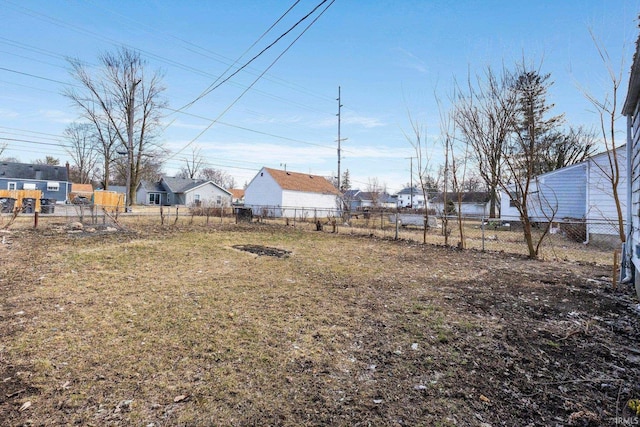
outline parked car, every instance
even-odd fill
[[[72,202],[73,204],[82,205],[90,204],[90,202],[91,202],[89,198],[85,196],[77,196],[73,198]]]

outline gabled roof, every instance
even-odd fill
[[[6,162],[0,162],[0,178],[24,179],[50,181],[68,181],[68,177],[67,168],[64,166],[59,166],[35,164],[30,164]]]
[[[244,198],[245,194],[245,190],[243,189],[230,189],[229,191],[235,199],[240,199]]]
[[[165,188],[173,193],[183,193],[193,188],[201,185],[208,181],[202,180],[195,180],[187,178],[179,178],[162,176],[160,181]]]
[[[422,194],[422,192],[416,187],[406,187],[396,194],[398,195],[411,194],[411,193],[416,194]]]
[[[321,176],[300,173],[273,169],[264,167],[263,170],[269,173],[279,186],[284,190],[299,191],[317,193],[340,195],[339,191],[325,178]]]
[[[178,178],[168,177],[162,176],[159,185],[164,187],[167,190],[175,194],[184,193],[204,185],[210,184],[231,195],[231,192],[225,189],[214,182],[210,180],[194,180],[186,178]]]
[[[139,186],[145,189],[145,191],[150,192],[165,193],[167,192],[165,188],[158,182],[152,182],[144,180],[140,182]]]

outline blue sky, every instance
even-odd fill
[[[611,84],[589,33],[590,27],[611,56],[613,67],[624,76],[619,97],[624,98],[637,29],[640,0],[492,1],[374,1],[336,0],[255,85],[201,136],[197,136],[226,110],[301,32],[286,37],[244,71],[182,113],[169,116],[159,141],[173,153],[164,170],[171,175],[181,167],[193,146],[199,148],[209,166],[227,171],[242,186],[263,166],[324,175],[337,174],[337,86],[342,87],[342,170],[350,170],[354,187],[364,189],[373,177],[395,193],[410,179],[409,157],[416,155],[404,135],[410,132],[409,113],[424,126],[433,145],[432,165],[436,170],[443,149],[438,145],[439,113],[435,97],[447,108],[455,79],[464,82],[469,71],[474,74],[487,66],[511,68],[524,58],[552,76],[554,83],[548,96],[555,105],[554,114],[566,113],[567,124],[596,126],[599,119],[580,87],[602,98]],[[295,1],[249,0],[196,1],[0,0],[0,139],[9,145],[4,154],[28,163],[49,154],[67,161],[62,135],[66,126],[77,118],[77,112],[62,94],[64,83],[71,83],[65,57],[73,57],[95,66],[99,54],[125,45],[140,50],[150,69],[163,71],[166,90],[163,95],[173,109],[192,101],[254,43]],[[321,1],[302,0],[287,17],[243,58],[251,58]]]

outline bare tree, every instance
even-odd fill
[[[445,244],[448,244],[448,206],[447,181],[450,179],[457,208],[455,211],[457,217],[459,238],[458,248],[465,249],[466,245],[462,212],[463,188],[463,184],[466,180],[467,168],[470,158],[469,144],[466,144],[460,153],[455,145],[456,139],[455,131],[456,129],[454,118],[456,112],[444,112],[439,99],[437,99],[440,115],[440,124],[441,136],[445,151],[445,190],[443,193],[443,202],[444,206],[443,219],[443,229],[445,237]]]
[[[372,199],[372,203],[373,207],[379,207],[382,196],[386,193],[386,185],[380,183],[377,177],[368,178],[368,182],[366,188],[366,190],[370,195]]]
[[[74,123],[68,125],[64,132],[64,136],[68,143],[69,148],[66,149],[73,162],[72,166],[76,174],[75,181],[82,184],[90,183],[98,158],[98,154],[94,140],[95,136],[95,131],[93,126],[88,123]]]
[[[600,129],[607,153],[607,165],[604,167],[597,163],[596,165],[611,185],[611,192],[616,209],[617,217],[617,226],[620,240],[623,244],[626,240],[624,226],[624,219],[619,191],[618,187],[620,182],[621,173],[618,157],[618,153],[619,147],[616,146],[616,122],[621,116],[618,110],[618,90],[622,81],[623,60],[618,71],[615,71],[608,53],[598,40],[591,29],[589,31],[598,53],[607,71],[611,86],[603,98],[598,98],[585,90],[582,91],[584,95],[592,104],[596,109],[600,123]]]
[[[454,120],[465,141],[471,145],[480,175],[483,179],[490,194],[490,209],[489,216],[493,218],[497,217],[498,193],[499,186],[502,175],[503,155],[512,128],[513,116],[516,106],[516,100],[511,91],[513,76],[505,69],[499,76],[488,66],[483,75],[477,75],[474,81],[468,76],[466,93],[459,96],[455,99],[455,107]]]
[[[195,179],[199,173],[204,163],[204,160],[201,153],[201,149],[198,147],[191,147],[191,154],[189,158],[185,157],[184,159],[185,163],[181,170],[179,175],[184,178]]]
[[[34,164],[43,165],[47,165],[56,166],[60,165],[60,161],[59,159],[49,155],[46,155],[45,158],[41,159],[37,159],[33,161]]]
[[[431,184],[431,178],[430,174],[431,170],[431,154],[428,149],[425,126],[413,119],[410,113],[408,114],[412,132],[411,136],[405,133],[405,137],[414,149],[416,162],[416,167],[418,178],[418,182],[423,195],[425,205],[424,214],[424,220],[423,243],[426,243],[428,221],[429,217],[428,205],[430,184]]]
[[[596,135],[593,130],[589,130],[582,126],[576,127],[570,126],[567,131],[558,131],[551,133],[548,137],[544,150],[540,150],[539,166],[537,166],[538,173],[544,173],[569,166],[586,160],[596,152]]]
[[[161,83],[161,75],[157,72],[150,74],[145,72],[146,63],[137,51],[121,48],[115,53],[106,53],[100,56],[101,72],[96,76],[92,75],[84,64],[79,59],[69,59],[72,77],[81,85],[82,89],[68,88],[64,93],[96,127],[97,131],[103,130],[113,131],[117,145],[116,150],[126,157],[126,170],[127,204],[132,204],[135,199],[135,189],[140,180],[145,157],[157,149],[154,143],[154,139],[165,103],[159,98],[164,89]],[[108,173],[108,165],[104,173]]]
[[[236,183],[234,178],[229,174],[225,171],[213,168],[203,168],[198,175],[199,180],[200,179],[208,180],[212,181],[221,187],[225,189],[229,189],[236,188]]]

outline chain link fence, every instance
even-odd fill
[[[80,224],[85,228],[123,228],[149,225],[170,226],[230,224],[239,222],[283,225],[313,231],[387,238],[485,251],[503,252],[518,255],[529,255],[521,221],[468,217],[427,215],[426,220],[423,212],[388,209],[374,209],[345,213],[331,209],[264,206],[252,209],[233,207],[218,208],[174,206],[133,206],[125,212],[120,208],[105,206],[60,204],[47,208],[46,213],[0,213],[0,228],[69,226]],[[532,231],[534,246],[544,236],[539,251],[540,258],[584,262],[593,262],[604,265],[610,265],[621,246],[617,225],[610,222],[593,222],[576,219],[563,219],[550,224],[540,223],[534,224]]]

